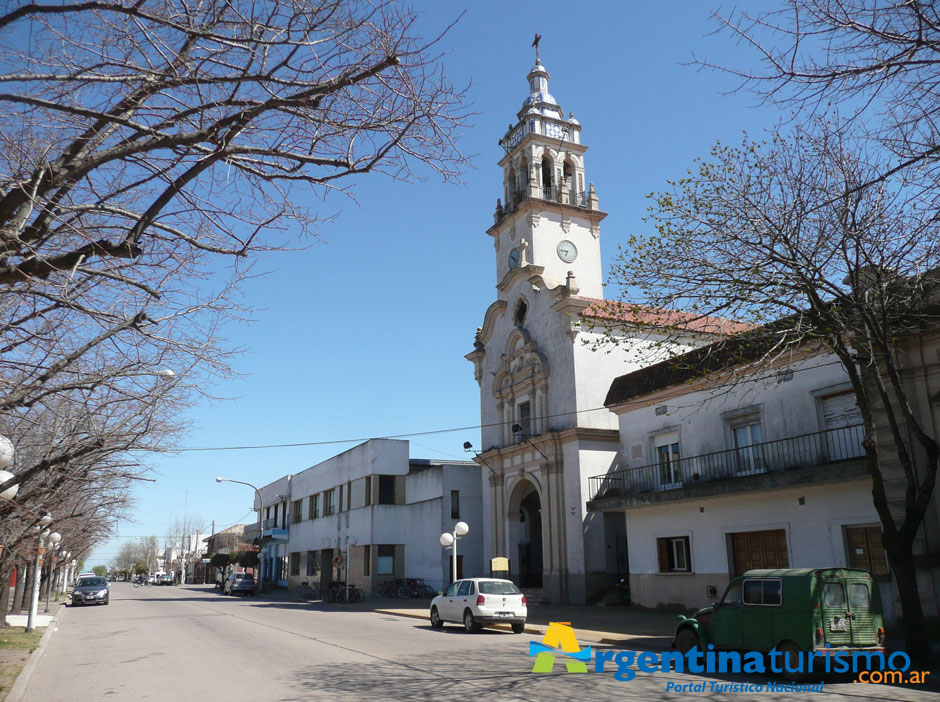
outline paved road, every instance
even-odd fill
[[[880,702],[888,700],[940,702],[940,693],[876,685],[824,683],[824,694],[667,693],[667,683],[710,683],[711,678],[673,673],[640,674],[631,682],[617,682],[611,674],[566,674],[560,660],[552,674],[530,675],[529,636],[493,631],[468,636],[455,626],[437,632],[420,620],[306,604],[223,597],[203,587],[163,587],[137,588],[121,583],[113,585],[109,607],[69,608],[62,614],[26,697],[31,702],[74,702],[88,700],[131,700],[253,702],[307,700],[454,700],[483,697],[489,700],[628,699],[693,698],[718,700],[825,699],[829,702]],[[741,678],[721,682],[764,682]]]

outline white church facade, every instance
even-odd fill
[[[477,458],[484,468],[484,558],[508,557],[511,577],[524,588],[541,589],[544,600],[556,603],[582,603],[605,588],[626,566],[624,515],[587,512],[588,478],[616,469],[620,446],[617,417],[603,406],[612,379],[662,358],[664,351],[647,332],[630,333],[630,315],[650,313],[604,300],[600,237],[603,213],[593,184],[588,182],[580,122],[564,112],[548,90],[549,73],[538,60],[527,76],[530,89],[514,124],[499,142],[506,152],[499,163],[503,176],[503,197],[497,203],[493,225],[487,230],[495,250],[496,299],[487,309],[469,355],[481,393],[482,449]],[[715,340],[707,323],[697,319],[677,348],[691,348]],[[602,340],[613,316],[621,327],[619,344],[600,354],[591,347]]]

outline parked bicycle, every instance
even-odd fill
[[[327,601],[331,603],[354,603],[361,602],[365,596],[363,590],[352,586],[348,587],[348,600],[347,597],[347,588],[345,584],[333,581],[327,594]]]

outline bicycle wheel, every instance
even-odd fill
[[[364,593],[361,589],[355,588],[351,588],[349,595],[349,599],[350,603],[356,603],[361,602],[364,598]]]
[[[407,585],[403,585],[398,588],[397,594],[398,598],[403,599],[408,599],[413,596],[413,592],[411,588]]]

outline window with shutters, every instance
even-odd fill
[[[691,572],[690,541],[688,536],[657,538],[657,547],[660,573],[676,573]]]
[[[826,434],[826,446],[827,456],[830,461],[836,461],[860,457],[865,453],[860,443],[863,437],[862,426],[862,419],[854,392],[843,392],[824,396],[819,399],[824,430]]]
[[[310,519],[317,519],[320,515],[319,510],[319,506],[320,494],[312,495],[308,498],[308,511]]]
[[[882,540],[882,534],[880,525],[865,525],[861,526],[848,526],[844,527],[845,542],[847,551],[847,562],[849,567],[869,570],[876,578],[888,578],[890,573]]]

